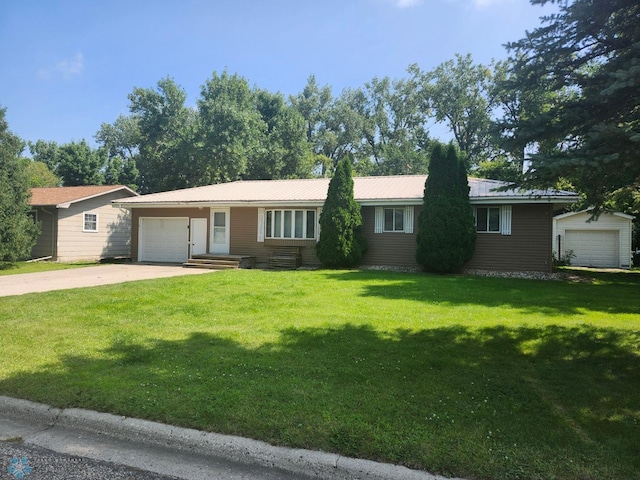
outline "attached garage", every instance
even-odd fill
[[[189,217],[140,217],[139,224],[138,260],[142,262],[153,262],[182,263],[187,261],[188,257],[189,231]]]
[[[618,212],[604,212],[596,219],[591,219],[591,212],[586,210],[579,212],[572,212],[554,217],[554,256],[566,256],[570,251],[572,256],[570,265],[603,268],[631,268],[631,241],[632,229],[631,222],[634,217]]]

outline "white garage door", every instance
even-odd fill
[[[188,253],[188,234],[189,218],[140,218],[139,233],[139,261],[152,262],[160,262],[181,263],[187,261]]]
[[[619,242],[618,235],[618,231],[606,230],[568,230],[565,232],[566,238],[566,242],[565,246],[566,250],[572,250],[575,256],[571,261],[571,265],[607,268],[612,268],[619,267],[619,261],[618,246]]]

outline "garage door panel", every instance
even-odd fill
[[[186,261],[188,256],[188,232],[189,218],[142,218],[140,221],[140,229],[139,233],[140,239],[139,257],[140,261],[155,262],[181,263]]]
[[[571,261],[572,265],[581,266],[588,266],[606,268],[614,268],[619,266],[619,251],[618,253],[619,236],[618,231],[612,230],[568,230],[564,233],[566,237],[565,250],[571,250],[575,256]]]

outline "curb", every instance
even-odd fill
[[[309,478],[326,479],[415,480],[445,480],[445,477],[434,475],[402,466],[347,457],[324,452],[273,446],[261,441],[173,426],[145,420],[74,408],[61,409],[30,401],[0,396],[0,415],[55,427],[60,427],[103,435],[118,439],[198,454],[240,464],[276,469]]]

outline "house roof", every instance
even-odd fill
[[[310,179],[239,181],[145,195],[114,201],[121,207],[154,207],[191,204],[204,205],[212,204],[239,205],[322,205],[326,197],[330,179],[326,178]],[[389,204],[393,203],[418,204],[422,202],[427,175],[403,175],[399,176],[354,177],[354,198],[363,205]],[[469,178],[470,198],[473,203],[489,203],[498,201],[571,203],[578,199],[575,193],[563,191],[540,190],[520,191],[515,190],[495,191],[500,187],[506,187],[507,183],[492,180]]]
[[[122,190],[134,196],[139,195],[127,186],[119,185],[106,185],[102,186],[82,186],[60,187],[42,187],[30,189],[31,195],[29,202],[30,206],[54,206],[57,208],[68,208],[71,204],[110,193]]]

